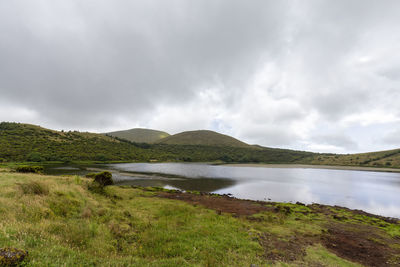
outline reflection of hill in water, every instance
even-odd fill
[[[145,186],[143,187],[150,186],[156,186],[160,187],[167,186],[171,186],[183,190],[210,192],[216,191],[221,189],[230,187],[236,184],[236,181],[231,179],[226,179],[217,178],[219,179],[207,178],[185,178],[173,179],[175,178],[169,179],[158,179],[148,178],[150,179],[145,179],[125,180],[117,183],[120,185],[128,185]]]

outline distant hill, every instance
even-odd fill
[[[141,162],[150,161],[177,161],[200,162],[257,162],[280,163],[309,162],[315,154],[308,152],[267,148],[257,149],[231,137],[209,131],[186,132],[175,136],[186,136],[189,141],[183,138],[179,141],[186,144],[168,144],[168,142],[178,142],[173,140],[168,141],[169,136],[163,139],[167,143],[148,144],[138,143],[101,134],[73,131],[56,131],[29,124],[6,122],[0,122],[0,162],[15,162],[30,161],[34,162],[57,161],[137,161]]]
[[[161,144],[180,145],[200,145],[216,146],[239,147],[243,147],[248,148],[253,147],[245,143],[230,136],[207,130],[200,130],[196,131],[188,131],[176,134],[162,139],[155,143]]]
[[[120,138],[134,142],[139,143],[153,143],[163,138],[170,136],[171,135],[165,132],[156,130],[139,128],[135,128],[133,129],[127,130],[117,131],[106,133],[106,135],[110,135],[111,136]]]
[[[44,128],[34,125],[18,123],[0,122],[0,162],[12,162],[31,161],[35,162],[54,161],[137,161],[141,162],[148,161],[225,162],[254,163],[280,163],[303,164],[330,165],[384,167],[400,168],[400,149],[356,154],[326,154],[255,146],[251,146],[232,137],[210,131],[195,131],[185,132],[164,138],[152,144],[145,144],[94,133],[71,131],[57,131]]]
[[[400,149],[396,149],[392,150],[382,151],[365,153],[351,154],[322,154],[316,155],[310,163],[312,164],[325,165],[332,165],[355,166],[359,166],[382,167],[400,167]]]

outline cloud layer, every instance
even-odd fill
[[[343,153],[400,147],[400,140],[397,136],[400,118],[400,56],[398,49],[400,42],[400,18],[397,13],[400,8],[399,1],[316,1],[273,1],[257,0],[250,3],[236,0],[174,1],[112,1],[98,0],[78,1],[72,0],[0,1],[0,120],[36,123],[50,128],[90,130],[99,132],[136,127],[150,127],[175,133],[183,130],[210,129],[229,134],[248,142],[268,146]]]

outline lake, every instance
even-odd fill
[[[366,171],[302,168],[297,167],[289,168],[252,167],[221,165],[212,165],[196,163],[122,163],[115,164],[84,166],[65,166],[55,165],[46,167],[45,172],[49,174],[78,174],[83,175],[89,172],[104,170],[110,170],[116,183],[121,185],[154,186],[184,190],[192,190],[225,194],[231,194],[237,198],[283,202],[302,202],[307,204],[316,203],[342,206],[354,209],[360,209],[372,213],[387,216],[400,218],[400,173]]]

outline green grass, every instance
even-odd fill
[[[152,193],[130,188],[106,187],[106,195],[93,194],[86,189],[87,180],[79,180],[74,177],[55,177],[29,174],[0,173],[0,247],[15,247],[29,250],[29,266],[87,266],[100,265],[125,266],[133,264],[139,266],[174,266],[178,265],[189,266],[234,266],[245,265],[249,262],[259,264],[263,261],[257,255],[263,253],[260,245],[250,237],[243,223],[230,216],[218,216],[212,211],[177,201],[148,197]],[[26,194],[20,190],[19,184],[31,184],[40,183],[50,188],[49,194]]]
[[[141,189],[124,186],[108,186],[100,193],[89,190],[91,179],[76,176],[66,177],[14,173],[4,170],[0,172],[0,248],[7,247],[22,249],[30,252],[26,266],[249,266],[253,263],[257,266],[360,266],[337,256],[320,244],[320,236],[326,233],[327,225],[335,221],[328,215],[312,212],[310,207],[287,203],[270,203],[271,211],[267,211],[247,217],[239,217],[207,209],[199,205],[192,205],[182,201],[155,197],[160,191],[169,192],[160,188]],[[266,258],[266,248],[262,242],[264,235],[274,239],[270,242],[279,242],[285,246],[272,249],[279,255],[286,255],[285,244],[295,244],[303,247],[306,254],[295,261],[272,261]],[[388,224],[383,227],[371,218],[359,218],[339,210],[335,212],[339,215],[346,215],[352,224],[371,224],[379,235],[373,235],[377,242],[386,242],[399,231],[400,225]],[[397,243],[391,241],[392,248],[399,249]],[[301,240],[314,240],[312,244]]]
[[[345,267],[361,267],[362,265],[351,262],[341,258],[332,253],[322,246],[320,245],[316,245],[318,246],[313,246],[308,248],[307,251],[307,255],[305,259],[309,266],[318,266],[318,263],[322,262],[325,264],[321,266],[332,267],[342,266]]]

